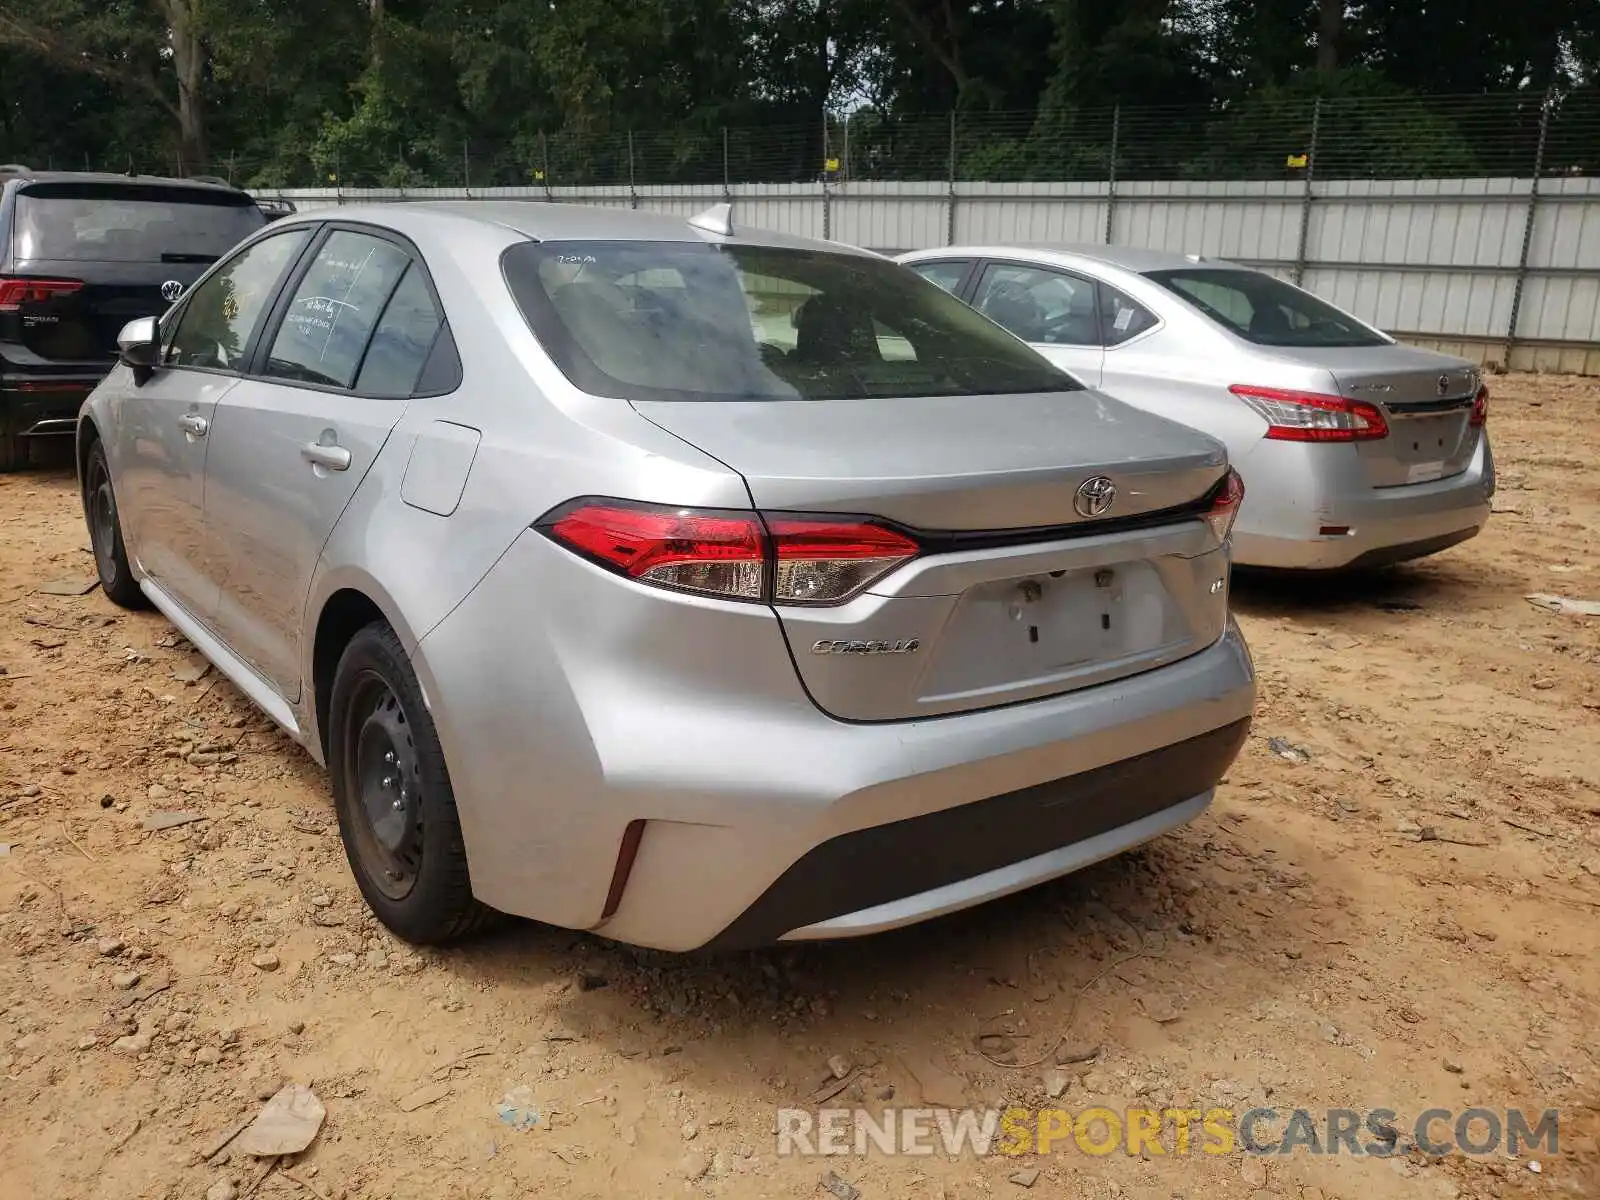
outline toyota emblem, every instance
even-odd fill
[[[178,300],[183,295],[184,285],[178,280],[167,280],[161,284],[160,292],[163,299],[170,303]]]
[[[1104,476],[1097,476],[1084,481],[1077,490],[1074,501],[1074,508],[1081,517],[1094,518],[1104,515],[1110,508],[1115,500],[1116,488],[1112,480]]]

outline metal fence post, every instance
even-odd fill
[[[947,182],[947,221],[946,225],[947,245],[954,245],[956,240],[957,178],[958,173],[957,128],[957,112],[952,110],[949,116],[949,144]]]
[[[728,127],[722,126],[722,176],[724,201],[731,203],[732,197],[729,146],[729,132]]]
[[[546,195],[547,202],[553,201],[553,196],[551,182],[547,134],[541,130],[540,136],[542,168],[541,173]]]
[[[628,181],[630,197],[630,208],[638,209],[639,204],[639,198],[636,190],[635,175],[634,133],[631,127],[627,133],[628,167]]]
[[[463,139],[463,185],[468,199],[470,199],[470,168],[469,143],[467,139]]]
[[[821,185],[822,219],[822,240],[831,240],[831,204],[827,165],[829,146],[829,126],[826,112],[824,112],[822,130],[822,171],[820,175]]]
[[[1314,103],[1312,132],[1307,155],[1293,282],[1298,286],[1302,283],[1307,266],[1310,216],[1314,197],[1313,190],[1314,176],[1318,151],[1322,97],[1318,96]]]
[[[1530,184],[1525,214],[1525,223],[1508,322],[1504,351],[1504,368],[1509,372],[1517,334],[1517,329],[1528,270],[1532,238],[1538,213],[1540,182],[1543,170],[1552,98],[1548,91],[1542,99],[1533,173]]]
[[[1117,191],[1117,165],[1120,137],[1120,105],[1115,105],[1113,113],[1113,124],[1110,151],[1104,237],[1105,245],[1113,244],[1114,219]]]

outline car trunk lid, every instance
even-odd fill
[[[127,322],[143,316],[160,316],[170,304],[162,287],[186,288],[207,268],[205,263],[144,264],[46,261],[29,261],[17,279],[37,282],[14,308],[0,309],[1,339],[18,344],[37,357],[52,362],[108,363],[116,357],[118,335]]]
[[[1201,515],[1227,469],[1222,445],[1203,435],[1089,391],[1050,394],[739,403],[639,402],[634,405],[649,420],[740,472],[763,513],[804,512],[875,518],[913,534],[923,553],[841,605],[776,607],[802,681],[822,710],[851,721],[899,720],[958,712],[1047,696],[1153,669],[1202,649],[1222,635],[1227,615],[1227,552]],[[1105,510],[1087,517],[1077,503],[1081,488],[1107,478],[1116,494]]]
[[[1428,483],[1458,474],[1469,468],[1477,442],[1477,430],[1469,422],[1479,383],[1478,373],[1464,361],[1409,347],[1392,345],[1379,347],[1323,348],[1305,352],[1308,363],[1330,371],[1341,396],[1374,405],[1384,414],[1390,430],[1388,437],[1355,443],[1371,485],[1378,488]]]

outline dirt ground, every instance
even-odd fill
[[[830,1170],[863,1197],[1422,1197],[1596,1196],[1600,1050],[1600,618],[1542,612],[1526,593],[1600,598],[1600,382],[1523,376],[1495,380],[1491,427],[1502,474],[1495,516],[1481,538],[1412,567],[1335,587],[1239,581],[1236,603],[1261,674],[1255,732],[1210,812],[1188,829],[1069,879],[958,917],[874,940],[710,960],[637,953],[582,935],[518,924],[451,952],[412,952],[378,929],[363,907],[340,850],[323,774],[211,672],[160,617],[119,612],[101,594],[49,595],[42,585],[94,578],[69,468],[0,477],[0,1197],[10,1200],[174,1199],[247,1193],[261,1167],[201,1155],[285,1080],[310,1085],[327,1109],[312,1149],[261,1180],[255,1196],[332,1200],[655,1196],[810,1197]],[[778,1108],[810,1105],[837,1055],[851,1082],[831,1104],[988,1104],[1393,1109],[1401,1131],[1425,1108],[1561,1109],[1557,1155],[1367,1157],[1053,1153],[1047,1157],[780,1158],[773,1133]],[[1099,1054],[1067,1068],[1063,1099],[1047,1100],[1044,1068],[1026,1065],[1061,1041]],[[541,1115],[525,1132],[496,1116],[501,1097],[522,1085]],[[180,810],[204,819],[147,832],[145,818]]]

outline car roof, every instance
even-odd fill
[[[219,180],[98,172],[16,170],[13,164],[0,165],[0,182],[8,182],[13,179],[26,183],[49,183],[68,182],[151,187],[191,188],[243,194],[243,190]]]
[[[640,209],[620,209],[589,205],[561,204],[530,198],[526,200],[489,200],[419,201],[305,210],[274,224],[280,229],[291,222],[348,221],[386,225],[404,233],[441,221],[466,221],[508,229],[536,241],[699,241],[827,251],[881,257],[858,247],[741,225],[737,204],[731,214],[732,235],[726,237],[694,227],[687,216]]]
[[[1090,261],[1140,274],[1153,271],[1192,268],[1198,266],[1250,269],[1239,264],[1219,258],[1138,247],[1092,244],[1040,243],[1007,243],[966,246],[957,246],[917,252],[917,257],[961,256],[1003,257],[1009,254],[1058,256]]]

